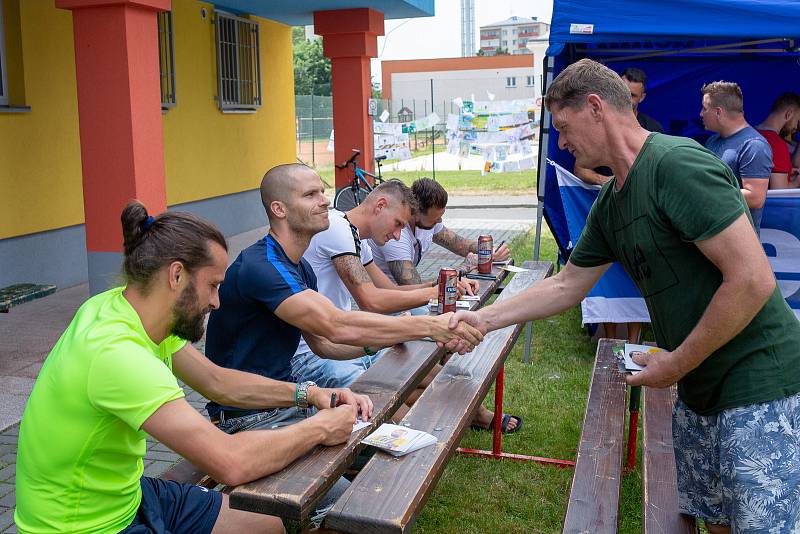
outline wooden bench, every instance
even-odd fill
[[[593,371],[563,530],[564,534],[583,533],[616,533],[618,528],[620,489],[623,471],[623,459],[626,446],[625,431],[626,385],[613,352],[615,344],[625,341],[602,339],[598,343],[597,354]],[[675,388],[657,389],[645,387],[643,411],[643,532],[678,534],[685,532],[697,532],[694,519],[678,513],[674,455],[672,448],[671,418],[672,404],[675,398]]]
[[[43,297],[54,293],[57,289],[55,285],[42,285],[36,284],[24,283],[11,285],[0,289],[0,313],[7,313],[11,307]]]
[[[371,458],[326,517],[323,526],[328,529],[351,533],[404,533],[408,531],[430,494],[471,421],[473,414],[482,401],[524,326],[519,324],[491,332],[473,352],[449,360],[404,418],[402,424],[430,433],[439,439],[436,444],[399,458],[380,452]],[[529,263],[530,271],[516,274],[500,295],[498,301],[507,299],[526,289],[552,272],[552,264],[548,262]]]
[[[353,433],[348,443],[331,447],[318,447],[279,472],[235,488],[225,488],[229,493],[231,507],[301,521],[306,520],[314,511],[315,505],[353,462],[364,446],[359,442],[377,426],[386,421],[416,388],[434,366],[446,353],[431,341],[413,341],[394,346],[373,366],[350,386],[353,391],[369,395],[374,405],[373,426]],[[163,474],[161,478],[211,487],[218,485],[184,458]],[[471,303],[471,309],[480,308],[495,292],[508,275],[506,271],[495,268],[496,280],[480,280],[480,300]]]

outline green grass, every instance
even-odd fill
[[[519,194],[533,194],[536,189],[536,170],[497,173],[481,175],[481,171],[436,171],[436,179],[447,190],[450,195],[474,195],[488,193],[500,193],[504,195]],[[391,171],[383,174],[387,178],[397,178],[409,185],[418,178],[425,177],[432,177],[432,173],[428,171]],[[333,167],[316,169],[328,187],[334,185],[334,174]]]

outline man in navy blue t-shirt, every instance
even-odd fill
[[[328,202],[319,176],[305,165],[287,164],[272,168],[262,179],[261,196],[270,224],[269,234],[243,251],[228,269],[220,291],[220,308],[210,313],[205,354],[218,365],[258,374],[277,380],[287,380],[290,375],[290,363],[302,334],[314,353],[327,358],[344,360],[358,358],[375,348],[427,337],[446,344],[449,349],[463,353],[468,351],[483,338],[478,331],[467,325],[461,325],[455,330],[448,330],[449,315],[393,317],[364,312],[344,311],[316,291],[316,278],[312,269],[302,256],[313,236],[328,227]],[[210,417],[219,421],[220,428],[227,432],[258,428],[271,428],[291,424],[308,415],[303,402],[298,402],[296,406],[282,409],[244,411],[211,403],[207,405]],[[311,382],[297,385],[301,401],[308,389],[317,386]]]

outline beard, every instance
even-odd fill
[[[193,343],[199,341],[202,337],[204,333],[204,320],[206,315],[211,309],[203,309],[198,306],[198,298],[194,284],[194,280],[190,280],[189,285],[183,290],[174,306],[172,311],[173,317],[173,324],[171,330],[171,334]]]

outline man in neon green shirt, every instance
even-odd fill
[[[334,390],[312,387],[302,390],[298,386],[216,366],[187,342],[201,339],[205,314],[219,305],[217,289],[223,279],[227,263],[226,242],[218,229],[191,214],[170,212],[150,218],[144,206],[134,200],[122,213],[125,250],[124,272],[128,286],[112,289],[85,301],[45,361],[21,421],[17,465],[17,506],[14,519],[20,532],[198,532],[284,532],[279,518],[228,509],[227,496],[206,489],[142,476],[147,434],[152,435],[225,485],[237,485],[277,471],[318,444],[333,445],[348,440],[358,409],[369,418],[373,407],[368,398],[343,389]],[[209,398],[228,405],[249,408],[301,405],[319,407],[319,413],[290,427],[229,435],[217,429],[186,402],[176,376]],[[336,408],[326,410],[333,391],[341,401]]]

